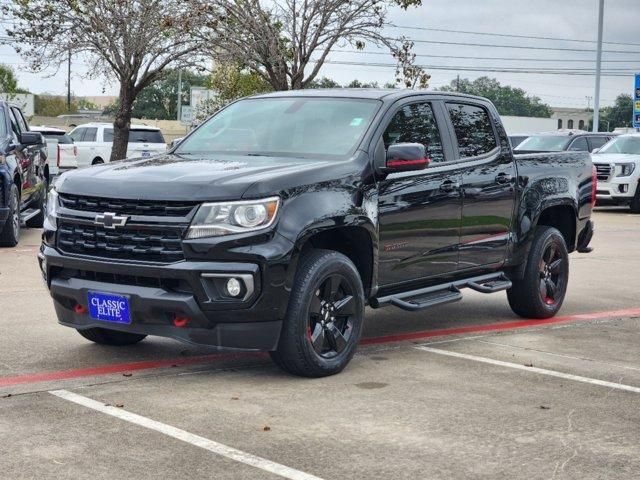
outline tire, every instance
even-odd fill
[[[44,184],[44,190],[42,195],[39,201],[37,207],[40,211],[36,216],[30,219],[26,223],[26,227],[31,228],[42,228],[44,224],[44,221],[46,213],[46,203],[48,191],[48,183],[45,179]]]
[[[84,330],[77,329],[78,333],[85,338],[97,344],[113,346],[125,346],[135,344],[143,340],[147,336],[142,334],[137,334],[104,329],[95,327],[97,328],[83,329]]]
[[[275,363],[284,370],[292,374],[307,377],[323,377],[338,373],[344,369],[355,353],[362,329],[364,314],[364,292],[359,273],[354,264],[345,256],[337,252],[326,250],[312,250],[301,258],[295,279],[277,350],[269,353]]]
[[[532,319],[543,319],[555,316],[561,307],[567,290],[569,270],[569,259],[565,241],[561,233],[555,228],[540,225],[536,230],[529,253],[523,279],[513,281],[513,286],[507,292],[510,308],[519,316]]]
[[[630,209],[632,213],[636,214],[640,213],[640,185],[639,183],[636,187],[636,192],[630,204]]]
[[[103,159],[98,157],[99,158],[94,158],[91,165],[97,165],[104,164],[104,160]]]
[[[10,209],[8,217],[0,234],[0,246],[5,247],[14,247],[18,244],[20,236],[20,193],[16,184],[12,183],[10,188],[8,205]]]

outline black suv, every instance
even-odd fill
[[[89,340],[108,345],[133,344],[152,334],[189,342],[234,349],[268,350],[278,365],[298,375],[319,376],[340,372],[352,357],[361,334],[366,304],[374,308],[392,305],[411,312],[460,299],[463,287],[486,293],[507,290],[510,305],[517,314],[531,318],[547,318],[559,311],[568,285],[568,252],[587,249],[593,231],[590,216],[595,197],[594,173],[589,154],[580,152],[514,156],[494,106],[484,98],[442,93],[347,89],[272,93],[240,100],[219,111],[164,156],[122,161],[65,174],[51,193],[39,259],[61,324],[72,327]]]

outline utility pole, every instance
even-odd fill
[[[67,83],[67,111],[71,113],[71,58],[71,50],[69,49],[68,55],[67,76],[68,74]]]
[[[181,104],[182,82],[182,72],[180,69],[178,72],[178,81],[177,102],[177,120],[180,121],[181,119]]]
[[[459,92],[460,90],[460,76],[458,73],[456,81],[456,92]]]
[[[604,0],[599,0],[598,36],[597,47],[596,70],[596,75],[594,99],[593,131],[594,132],[599,132],[599,121],[600,99],[601,64],[602,56],[603,26],[604,4]]]
[[[585,97],[587,101],[587,109],[588,111],[590,107],[590,103],[593,97],[591,96],[585,96]]]

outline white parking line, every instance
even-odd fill
[[[163,434],[201,448],[224,457],[280,476],[292,480],[323,480],[318,477],[227,446],[169,425],[138,415],[116,407],[106,405],[102,403],[66,390],[56,390],[48,392],[58,397],[77,404]]]
[[[414,348],[427,352],[479,362],[499,366],[511,368],[528,372],[541,374],[569,380],[601,386],[609,388],[627,391],[635,393],[640,393],[640,388],[632,386],[585,377],[536,367],[528,367],[523,365],[491,359],[489,358],[432,348],[425,346],[419,345]]]

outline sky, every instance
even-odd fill
[[[540,97],[544,102],[556,107],[593,107],[598,10],[598,0],[422,0],[423,6],[404,11],[398,8],[390,8],[389,18],[396,27],[385,28],[385,35],[395,38],[403,35],[415,40],[414,52],[419,55],[417,63],[432,67],[426,69],[431,75],[430,88],[437,88],[450,83],[457,76],[473,79],[485,75],[497,78],[501,83],[524,89],[528,94]],[[601,105],[611,105],[618,94],[633,92],[633,72],[640,72],[640,0],[605,0],[604,37],[604,44],[603,69],[618,76],[603,75],[601,86]],[[320,75],[330,77],[341,83],[347,83],[354,79],[382,84],[393,80],[394,76],[393,59],[387,51],[368,44],[362,52],[356,52],[347,44],[331,54]],[[24,62],[9,45],[0,45],[0,63],[11,65],[17,73],[21,86],[35,93],[66,94],[66,71],[38,73],[29,73]],[[77,57],[72,64],[72,91],[76,96],[117,95],[117,87],[104,79],[87,79],[85,63]],[[559,69],[579,71],[586,75],[542,74],[541,70]],[[488,71],[468,71],[477,69],[498,70],[506,68],[524,69],[528,72],[511,73]],[[550,40],[474,34],[462,32],[554,38]],[[6,18],[0,25],[0,36],[7,25]],[[352,63],[376,63],[384,66],[356,65]]]

